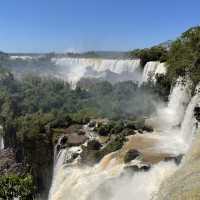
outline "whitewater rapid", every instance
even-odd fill
[[[134,199],[147,200],[151,200],[158,191],[159,187],[163,181],[174,173],[179,167],[173,162],[161,162],[154,164],[148,172],[129,173],[123,176],[122,175],[124,171],[124,163],[121,162],[120,156],[124,154],[126,147],[130,146],[131,141],[117,153],[116,152],[109,154],[103,158],[101,162],[93,167],[80,166],[78,163],[78,159],[72,163],[67,162],[72,152],[81,151],[80,149],[69,148],[61,150],[57,158],[55,165],[55,169],[53,181],[49,196],[49,200],[100,200],[104,199],[109,200],[130,200]],[[156,124],[154,133],[141,136],[145,140],[144,144],[149,143],[150,146],[143,146],[141,150],[147,154],[152,152],[176,156],[186,153],[192,141],[193,135],[196,129],[196,123],[194,116],[194,109],[197,104],[200,103],[200,95],[197,91],[194,96],[191,96],[192,86],[190,80],[179,78],[173,88],[169,97],[169,103],[164,107],[158,109],[157,116],[154,116],[148,123]],[[133,139],[133,145],[135,140]],[[155,141],[152,144],[151,141]]]

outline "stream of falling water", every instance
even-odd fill
[[[55,164],[54,176],[52,186],[49,195],[49,200],[131,200],[135,199],[142,200],[150,200],[158,190],[161,183],[176,171],[178,167],[174,162],[160,162],[153,165],[149,171],[145,172],[136,172],[134,173],[124,172],[124,164],[120,160],[120,155],[123,155],[125,148],[117,152],[112,153],[104,157],[100,163],[93,167],[85,167],[77,165],[78,159],[74,162],[70,164],[66,161],[69,159],[72,152],[81,151],[77,148],[69,148],[60,151],[58,158]],[[183,84],[178,83],[183,80],[180,78],[175,85],[170,96],[168,105],[164,108],[158,111],[157,116],[156,116],[148,122],[155,125],[155,132],[151,134],[144,136],[148,142],[154,141],[151,148],[147,147],[142,149],[148,153],[154,152],[158,153],[162,152],[163,154],[176,155],[184,154],[187,150],[190,142],[191,142],[196,125],[193,115],[194,107],[199,103],[200,99],[198,91],[191,99],[191,86],[189,81],[187,81]]]
[[[3,128],[0,124],[0,150],[3,149],[4,149],[4,143],[3,132]]]

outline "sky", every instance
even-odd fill
[[[104,50],[125,51],[137,48],[143,48],[152,46],[176,38],[183,32],[189,28],[200,24],[200,0],[1,0],[0,11],[0,50],[7,52],[61,52],[71,51],[75,52],[95,50]]]

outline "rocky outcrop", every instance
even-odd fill
[[[160,190],[154,199],[159,200],[199,200],[200,198],[200,176],[199,178],[200,170],[200,130],[198,130],[198,133],[195,138],[191,148],[186,156],[183,160],[183,162],[179,169],[169,178],[161,185]]]
[[[140,156],[142,156],[142,154],[138,151],[134,149],[130,149],[126,154],[124,158],[124,162],[127,163],[139,157]]]
[[[16,155],[13,149],[5,149],[0,151],[0,173],[1,177],[3,175],[11,174],[22,175],[24,174],[26,170],[22,163],[18,163],[16,159]]]

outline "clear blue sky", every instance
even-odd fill
[[[200,24],[200,0],[2,0],[0,7],[0,49],[7,52],[45,52],[54,51],[61,52],[71,50],[79,51],[96,50],[126,50],[147,47],[171,39],[175,38],[189,27]]]

